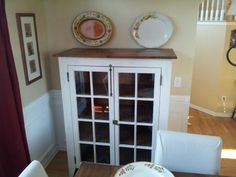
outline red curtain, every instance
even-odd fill
[[[18,81],[14,62],[13,55],[11,49],[9,36],[7,23],[5,9],[5,0],[0,0],[0,177],[17,177],[25,167],[29,164],[30,160],[26,138],[24,126],[22,108]]]

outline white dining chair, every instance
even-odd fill
[[[31,162],[23,171],[18,177],[48,177],[48,175],[47,175],[45,170],[39,161],[34,160],[34,161]]]
[[[222,141],[220,137],[194,134],[179,132],[160,130],[157,134],[157,141],[155,155],[155,163],[159,164],[163,166],[172,171],[180,172],[197,173],[204,174],[215,175],[219,174],[220,168],[221,153],[222,145]]]

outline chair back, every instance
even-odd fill
[[[18,177],[48,177],[48,175],[47,175],[45,170],[39,161],[34,160],[34,161],[31,162],[23,171]]]
[[[180,172],[199,173],[204,174],[215,175],[219,174],[220,168],[221,153],[222,145],[222,141],[220,137],[214,136],[200,135],[187,133],[159,130],[157,136],[157,142],[155,154],[155,163],[159,164],[163,166],[172,171]]]

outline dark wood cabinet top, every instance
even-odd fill
[[[96,58],[125,58],[144,59],[142,58],[149,59],[177,59],[177,57],[173,49],[149,49],[141,48],[139,49],[129,48],[83,48],[73,48],[54,55],[56,57],[77,57]]]

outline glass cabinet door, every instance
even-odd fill
[[[152,157],[154,156],[155,140],[154,135],[158,128],[159,105],[160,83],[160,68],[136,68],[114,67],[112,72],[109,67],[97,67],[75,66],[69,66],[69,73],[70,79],[69,83],[72,115],[73,119],[74,145],[75,154],[78,161],[113,164],[121,165],[136,161],[153,161]]]
[[[114,142],[113,144],[114,136],[114,126],[112,122],[114,113],[112,113],[112,105],[113,99],[110,95],[111,89],[112,89],[110,81],[111,74],[108,67],[91,67],[73,66],[69,66],[70,82],[70,91],[72,106],[73,122],[75,149],[76,158],[80,159],[80,161],[92,162],[99,163],[114,163]]]
[[[116,144],[116,163],[119,165],[123,165],[131,162],[138,161],[153,161],[152,157],[153,157],[155,142],[154,134],[156,133],[158,120],[159,106],[160,82],[160,68],[114,68],[115,106],[115,120],[116,118],[115,126],[116,132],[115,130]]]

